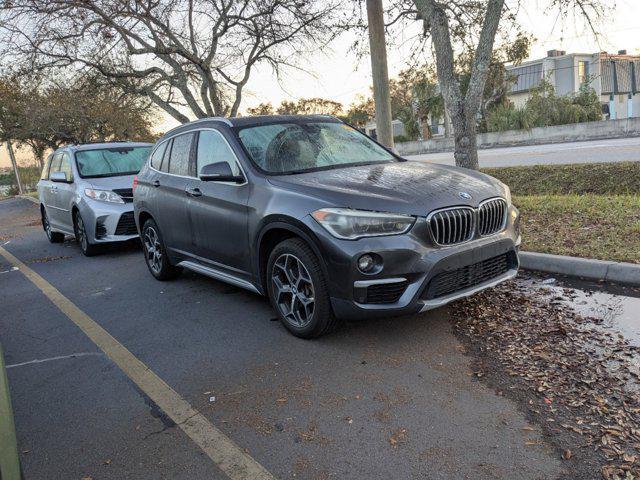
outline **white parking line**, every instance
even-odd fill
[[[52,361],[68,359],[87,356],[104,356],[104,353],[100,352],[85,352],[81,353],[77,353],[69,355],[52,357],[43,359],[36,359],[20,363],[8,365],[5,367],[8,369],[28,365],[44,363]]]

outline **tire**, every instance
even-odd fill
[[[100,250],[98,245],[91,244],[89,240],[84,222],[79,212],[76,212],[74,216],[74,228],[76,240],[80,247],[83,254],[88,257],[96,255]]]
[[[334,315],[331,307],[327,283],[318,259],[309,246],[302,240],[298,238],[292,238],[282,242],[275,247],[269,256],[266,279],[268,294],[272,305],[283,325],[295,336],[307,339],[319,337],[332,331],[337,327],[338,321]]]
[[[153,219],[148,219],[143,225],[141,234],[143,253],[145,257],[145,262],[150,272],[157,280],[164,281],[176,278],[181,272],[183,268],[174,266],[170,263],[162,237],[158,227]]]
[[[51,228],[45,208],[43,207],[41,210],[41,215],[42,225],[45,232],[50,243],[62,243],[65,238],[65,234],[58,232],[52,232]]]

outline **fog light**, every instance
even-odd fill
[[[368,273],[371,272],[375,265],[374,259],[371,255],[367,254],[365,254],[360,257],[358,261],[358,267],[360,271],[364,273]]]

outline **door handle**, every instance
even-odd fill
[[[196,187],[187,187],[184,192],[191,196],[196,197],[202,196],[202,193],[200,189]]]
[[[52,193],[56,193],[58,189],[58,187],[56,186],[51,186],[50,189]]]
[[[158,180],[154,180],[152,183],[153,186],[155,187],[159,187],[160,185],[160,181]]]

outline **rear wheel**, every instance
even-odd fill
[[[48,240],[52,243],[61,243],[64,241],[65,235],[59,232],[55,232],[51,230],[51,226],[44,206],[41,210],[41,217],[43,228],[47,236]]]
[[[75,236],[77,241],[81,248],[82,253],[86,256],[93,256],[99,252],[99,248],[97,245],[90,243],[87,233],[85,224],[83,219],[79,212],[75,212],[74,224]]]
[[[312,338],[320,336],[331,331],[336,327],[338,322],[332,312],[326,280],[316,256],[306,243],[300,239],[295,238],[283,241],[274,248],[270,255],[267,267],[267,287],[270,300],[284,326],[293,334],[302,338]]]
[[[157,225],[154,220],[150,219],[144,223],[142,230],[142,235],[143,251],[148,269],[155,278],[162,281],[173,279],[181,272],[181,268],[170,264],[169,259],[166,253],[166,249]]]

